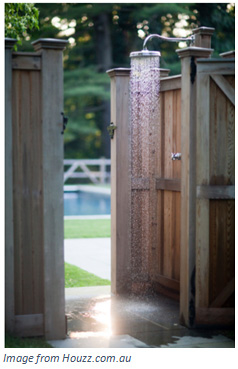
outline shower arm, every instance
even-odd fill
[[[147,50],[147,49],[146,45],[149,40],[155,37],[166,41],[173,42],[178,42],[182,41],[189,42],[189,44],[192,44],[194,41],[196,36],[192,35],[186,38],[178,38],[168,37],[162,36],[158,34],[152,34],[148,36],[147,36],[144,41],[143,46],[143,50]]]

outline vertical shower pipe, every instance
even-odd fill
[[[182,74],[181,89],[181,161],[181,239],[180,262],[180,323],[193,328],[195,321],[195,246],[196,245],[195,238],[196,226],[195,222],[196,208],[196,192],[195,183],[196,169],[195,165],[196,151],[196,60],[199,58],[209,58],[213,50],[211,48],[211,39],[214,29],[206,27],[201,27],[192,31],[195,36],[194,46],[179,50],[177,52],[181,60],[181,70]]]

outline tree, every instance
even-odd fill
[[[217,3],[117,3],[93,4],[83,3],[39,3],[34,5],[39,11],[39,21],[40,31],[36,30],[29,31],[32,40],[41,37],[56,37],[69,39],[69,44],[64,53],[65,85],[65,114],[69,116],[69,124],[65,132],[65,155],[72,158],[109,156],[110,140],[105,128],[110,122],[109,112],[110,96],[109,89],[110,81],[105,72],[109,68],[130,66],[130,52],[142,49],[143,40],[148,34],[157,33],[167,36],[184,36],[191,34],[191,30],[200,26],[208,26],[216,28],[212,41],[212,46],[218,54],[234,48],[234,28],[235,22],[234,5]],[[148,45],[149,49],[161,50],[161,67],[171,69],[171,74],[180,74],[180,62],[175,50],[181,45],[169,42],[161,42],[154,38]],[[29,42],[24,42],[24,50],[30,50],[31,46]]]
[[[21,44],[23,38],[26,38],[28,30],[39,29],[38,21],[39,13],[37,8],[31,3],[5,3],[5,37],[13,38],[17,39],[17,44]]]
[[[212,27],[216,29],[212,38],[212,47],[214,50],[214,55],[218,56],[220,53],[233,50],[235,46],[235,4],[229,3],[190,3],[190,10],[193,14],[187,20],[187,24],[191,29],[203,26]]]

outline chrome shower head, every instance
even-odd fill
[[[161,55],[162,54],[158,51],[150,51],[146,49],[144,50],[143,50],[135,52],[131,52],[130,55],[131,58],[144,57],[160,57]]]

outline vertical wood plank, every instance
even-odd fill
[[[172,196],[173,196],[172,192],[168,191],[164,191],[164,252],[163,257],[164,255],[163,264],[163,275],[169,278],[173,277],[172,276],[172,262],[171,264],[172,256],[172,216],[173,218],[172,210],[173,212],[172,203]]]
[[[14,255],[14,236],[13,213],[13,184],[12,149],[12,72],[11,64],[12,60],[12,49],[16,41],[12,39],[6,39],[5,42],[5,327],[8,332],[13,332],[14,328]]]
[[[34,291],[33,298],[34,314],[43,313],[44,309],[44,304],[42,298],[44,292],[42,280],[43,270],[44,265],[43,262],[43,208],[42,204],[43,196],[42,185],[43,187],[42,178],[42,131],[41,108],[41,76],[40,72],[33,72],[30,74],[31,78],[31,91],[32,107],[30,113],[30,119],[33,123],[30,128],[32,135],[31,141],[32,173],[31,177],[32,195],[32,205],[31,209],[32,219],[32,236],[31,234],[32,242],[32,261],[34,276]]]
[[[164,149],[165,149],[164,154],[164,174],[165,178],[172,178],[173,167],[173,163],[171,159],[171,154],[173,151],[173,98],[173,91],[167,91],[165,95],[165,99],[166,103],[165,108],[165,118],[164,122],[165,126],[165,134],[164,138],[165,142]]]
[[[13,185],[14,193],[14,245],[15,287],[15,313],[18,315],[43,313],[43,285],[42,281],[43,267],[42,210],[42,161],[41,148],[42,144],[41,113],[40,103],[41,97],[40,70],[14,70],[13,75],[13,146],[13,177],[14,181]]]
[[[158,190],[157,195],[157,251],[152,263],[154,266],[154,276],[152,276],[152,280],[162,276],[166,277],[168,281],[173,279],[179,281],[180,273],[180,208],[181,204],[180,199],[180,192],[173,192],[166,190]],[[156,178],[181,179],[181,161],[171,161],[171,152],[180,152],[181,146],[181,91],[178,87],[178,79],[177,75],[174,79],[171,76],[169,86],[162,84],[162,90],[160,93],[160,126],[157,127],[158,135],[157,141],[159,148],[157,152],[158,157],[156,167],[157,167]]]
[[[13,87],[12,99],[14,108],[12,114],[13,112],[13,120],[12,124],[13,130],[13,173],[14,215],[14,281],[15,305],[14,309],[17,314],[19,308],[22,312],[22,285],[21,281],[22,271],[22,246],[23,242],[22,229],[22,215],[21,211],[22,191],[22,148],[21,150],[22,142],[21,126],[20,111],[21,113],[20,102],[18,96],[22,96],[19,92],[21,81],[21,75],[20,71],[15,71],[13,75]]]
[[[202,75],[198,75],[198,86],[197,109],[197,129],[197,164],[196,168],[197,174],[197,184],[209,184],[210,174],[210,78],[208,74]],[[205,199],[197,199],[196,224],[196,307],[208,307],[209,301],[209,200]]]

